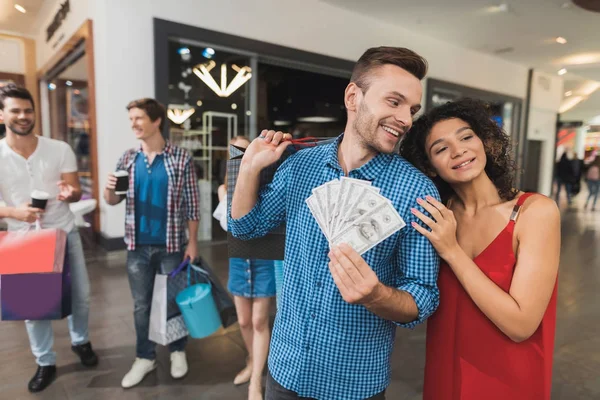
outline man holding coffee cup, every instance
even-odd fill
[[[75,218],[67,203],[80,201],[81,195],[75,154],[67,143],[35,135],[33,131],[35,123],[34,101],[26,89],[10,84],[0,88],[0,113],[6,125],[6,137],[0,141],[0,194],[8,206],[0,208],[0,217],[5,219],[10,231],[30,230],[35,225],[50,229],[61,229],[68,233],[67,246],[72,284],[72,314],[68,319],[72,348],[85,366],[95,366],[99,361],[88,340],[89,282],[81,240],[75,224]],[[39,367],[27,386],[31,392],[38,392],[46,388],[56,376],[56,354],[52,351],[53,337],[51,321],[25,321],[32,351]]]
[[[197,255],[197,238],[199,214],[199,198],[197,178],[192,157],[187,151],[166,141],[161,133],[166,117],[165,108],[155,100],[147,98],[133,101],[127,106],[133,132],[140,141],[140,146],[126,151],[118,162],[116,172],[109,174],[103,197],[109,205],[116,205],[126,198],[125,239],[128,249],[127,268],[134,305],[134,317],[137,339],[136,358],[131,369],[122,380],[122,387],[127,388],[135,386],[141,382],[147,374],[156,368],[155,343],[149,340],[149,324],[154,278],[157,273],[165,274],[172,271],[186,258],[194,259]],[[176,379],[186,376],[188,368],[184,350],[187,337],[169,344],[171,355],[171,376]],[[186,236],[186,226],[189,233],[189,242]]]

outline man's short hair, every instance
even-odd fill
[[[351,78],[351,81],[364,91],[368,89],[370,83],[369,78],[370,73],[378,67],[390,64],[397,66],[405,70],[420,80],[424,78],[428,69],[428,65],[427,60],[408,48],[382,46],[368,49],[360,58],[355,65]]]
[[[141,98],[143,99],[134,100],[130,102],[127,106],[128,111],[134,108],[143,109],[153,123],[159,118],[162,119],[160,123],[159,128],[162,132],[165,122],[166,118],[166,111],[164,106],[160,103],[154,99],[150,98]]]
[[[30,92],[25,88],[17,85],[13,83],[10,83],[1,87],[0,88],[0,110],[4,110],[5,105],[4,103],[6,98],[16,98],[30,101],[33,109],[35,109],[35,104],[32,96]]]

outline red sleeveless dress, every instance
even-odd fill
[[[551,379],[556,317],[556,285],[540,326],[530,338],[520,343],[515,343],[500,331],[478,308],[463,288],[448,265],[442,262],[438,282],[440,293],[440,306],[427,323],[425,381],[423,400],[549,400],[551,393]],[[519,211],[524,202],[532,193],[526,193],[519,198],[507,226],[500,233],[474,260],[480,269],[503,290],[509,291],[516,262],[513,246],[513,231]]]

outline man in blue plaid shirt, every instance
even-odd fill
[[[271,184],[259,190],[259,171],[278,160],[289,144],[290,135],[266,130],[248,147],[243,158],[233,198],[229,223],[234,236],[245,239],[263,236],[282,222],[286,222],[285,266],[281,299],[274,327],[268,364],[269,370],[266,392],[267,400],[310,398],[325,400],[383,399],[390,379],[390,360],[396,326],[411,327],[422,322],[437,309],[439,298],[437,282],[439,259],[431,244],[411,226],[418,222],[411,211],[417,199],[430,196],[439,200],[439,194],[431,181],[395,152],[400,138],[411,126],[414,114],[421,108],[422,81],[427,69],[427,62],[414,52],[405,48],[380,47],[367,50],[356,64],[344,97],[348,118],[344,134],[334,143],[301,151],[287,159],[278,170]],[[398,232],[361,256],[347,245],[331,248],[305,203],[313,188],[342,176],[371,181],[394,206],[407,224]]]
[[[192,156],[185,150],[166,141],[161,134],[162,128],[166,121],[165,107],[152,98],[133,100],[127,107],[133,132],[140,141],[140,147],[127,150],[117,163],[116,171],[128,171],[129,186],[125,195],[115,194],[117,179],[111,172],[104,193],[104,198],[109,205],[116,205],[126,198],[125,237],[128,251],[127,262],[127,271],[134,304],[134,321],[136,332],[136,358],[131,369],[122,380],[122,387],[129,388],[140,383],[147,374],[156,368],[156,344],[149,340],[149,327],[154,281],[157,273],[167,274],[173,271],[186,258],[193,260],[197,255],[197,235],[199,222],[199,190]],[[171,363],[171,375],[175,380],[184,377],[188,371],[187,359],[184,351],[187,337],[169,344]],[[189,242],[186,236],[186,226],[189,233]]]

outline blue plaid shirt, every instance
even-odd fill
[[[390,362],[396,325],[411,328],[422,322],[437,309],[440,296],[436,284],[440,259],[429,241],[414,229],[410,223],[417,220],[409,210],[417,205],[416,198],[429,195],[439,199],[439,194],[430,180],[400,156],[380,154],[361,167],[349,173],[349,177],[371,181],[394,205],[408,225],[362,256],[383,284],[408,292],[413,296],[419,311],[418,319],[407,324],[398,323],[380,318],[361,305],[348,304],[342,299],[328,268],[328,243],[305,203],[313,188],[344,175],[336,154],[341,137],[337,142],[301,151],[287,159],[278,170],[272,183],[260,191],[258,203],[247,215],[237,220],[229,219],[230,228],[234,236],[245,240],[262,236],[286,220],[285,264],[281,297],[272,337],[268,366],[273,378],[283,386],[301,396],[325,400],[356,400],[368,398],[385,390],[390,380]]]

